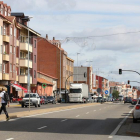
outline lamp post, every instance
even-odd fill
[[[30,74],[29,71],[30,73],[29,68],[29,40],[30,42],[29,37],[29,22],[31,18],[34,18],[32,17],[28,17],[28,78],[27,79],[28,87],[29,101],[29,112],[30,110]]]
[[[81,53],[77,53],[77,84],[78,82],[78,55]]]
[[[60,98],[61,100],[61,47],[60,50],[60,89],[59,90],[60,94]],[[60,101],[60,102],[61,102],[62,101]]]

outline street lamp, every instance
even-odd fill
[[[77,53],[77,84],[78,82],[78,55],[81,53]]]
[[[29,112],[30,110],[30,79],[29,66],[29,40],[30,42],[29,37],[29,22],[31,18],[34,18],[32,17],[28,17],[28,78],[27,79],[28,87],[29,101]]]
[[[89,68],[90,66],[90,62],[94,62],[92,61],[87,61],[85,62],[89,62]]]

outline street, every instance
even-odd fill
[[[95,104],[91,106],[71,109],[63,110],[47,113],[20,118],[15,119],[11,120],[8,122],[0,122],[0,132],[1,140],[10,139],[19,140],[26,140],[24,139],[34,140],[34,139],[38,140],[42,139],[43,140],[47,139],[52,140],[71,140],[71,139],[75,140],[79,139],[83,140],[87,139],[92,140],[100,140],[125,138],[128,139],[127,137],[123,136],[110,136],[111,134],[122,120],[125,118],[132,109],[134,107],[130,104],[114,103],[107,103],[103,104]],[[128,138],[131,140],[131,137]]]

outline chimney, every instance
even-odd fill
[[[46,38],[48,41],[48,34],[46,34]]]
[[[55,40],[55,37],[53,37],[53,40]]]

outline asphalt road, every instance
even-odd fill
[[[92,106],[72,109],[59,111],[35,116],[35,115],[28,117],[21,118],[17,119],[14,119],[8,122],[0,122],[0,140],[47,140],[45,139],[52,140],[104,140],[108,139],[123,140],[123,139],[130,140],[134,140],[137,138],[133,137],[114,136],[110,138],[110,135],[115,129],[118,125],[130,111],[134,107],[129,104],[97,104],[99,105],[94,105]]]
[[[49,104],[41,105],[41,107],[37,107],[37,108],[33,106],[30,107],[31,110],[36,110],[48,108],[52,108],[66,106],[76,105],[80,103],[60,103],[62,104],[58,103],[57,104],[47,103]],[[28,106],[27,108],[23,107],[25,108],[21,108],[21,106],[15,106],[11,107],[8,108],[7,106],[7,108],[8,113],[20,112],[24,111],[28,111],[29,110]]]

